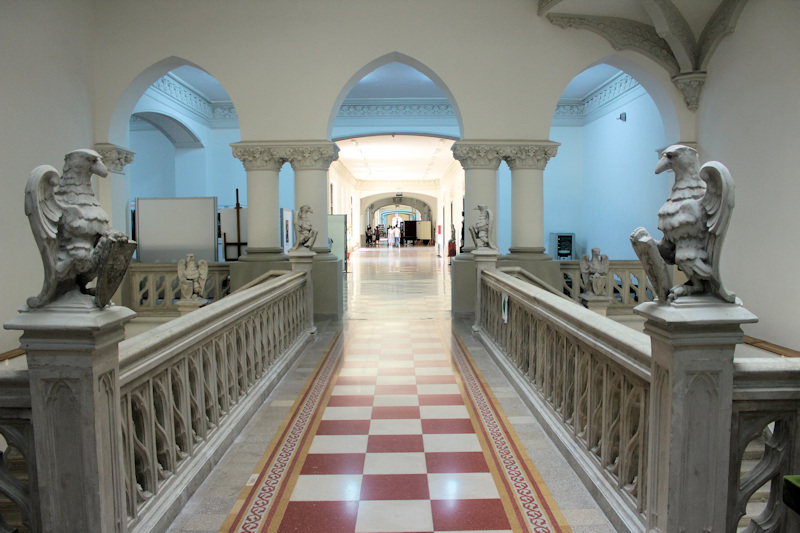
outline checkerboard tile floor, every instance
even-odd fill
[[[406,324],[401,326],[388,324],[356,328],[349,332],[351,340],[345,351],[343,364],[291,495],[279,532],[334,532],[511,531],[509,521],[460,392],[448,355],[432,324]]]

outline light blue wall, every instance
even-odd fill
[[[279,200],[280,208],[294,210],[295,208],[294,172],[291,164],[285,163],[282,167],[279,174]]]
[[[508,254],[511,243],[511,224],[512,220],[511,199],[511,172],[506,162],[502,161],[498,169],[497,176],[497,203],[496,226],[496,235],[497,245],[501,254]],[[469,241],[468,234],[464,237]]]
[[[239,200],[241,205],[246,205],[246,172],[240,160],[233,157],[230,144],[241,141],[239,128],[226,128],[224,129],[211,129],[209,135],[209,145],[205,148],[209,158],[208,169],[208,196],[218,196],[218,207],[235,207],[236,199],[236,189],[239,188]]]
[[[613,260],[636,259],[629,240],[630,233],[638,226],[646,226],[655,237],[662,235],[656,229],[656,215],[667,196],[671,185],[671,179],[665,175],[655,176],[654,169],[658,158],[656,150],[665,146],[663,124],[656,107],[649,95],[645,94],[610,111],[604,115],[582,126],[555,126],[551,128],[550,140],[562,143],[555,158],[550,160],[544,173],[544,222],[547,253],[552,254],[550,247],[550,233],[576,233],[576,253],[578,257],[596,246]],[[626,112],[626,121],[617,120],[621,112]]]
[[[128,169],[130,180],[131,200],[140,197],[144,198],[155,197],[175,197],[175,155],[176,151],[172,143],[159,131],[154,128],[143,130],[130,131],[130,149],[136,154]]]

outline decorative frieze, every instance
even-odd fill
[[[170,75],[165,75],[156,81],[150,88],[155,91],[199,115],[208,120],[213,120],[234,119],[238,118],[236,111],[231,103],[227,103],[216,105],[212,103]]]
[[[120,173],[124,173],[124,167],[132,163],[134,158],[135,153],[113,144],[103,143],[98,143],[94,145],[94,150],[101,155],[103,161],[111,172]]]
[[[455,111],[446,99],[442,102],[414,103],[390,102],[381,104],[371,103],[358,103],[345,101],[340,108],[337,116],[343,118],[358,117],[376,117],[380,118],[385,117],[428,117],[455,116]]]

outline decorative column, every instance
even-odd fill
[[[452,148],[454,158],[460,162],[465,172],[464,229],[464,241],[463,252],[458,254],[451,262],[452,297],[451,308],[456,315],[465,316],[473,315],[476,308],[476,268],[475,257],[471,252],[476,248],[470,236],[469,228],[475,225],[479,216],[477,205],[486,205],[496,221],[497,197],[497,172],[501,159],[497,141],[457,141]],[[490,242],[496,243],[496,222],[490,236]]]
[[[135,316],[135,312],[123,307],[97,308],[91,298],[76,291],[41,309],[21,313],[5,324],[5,329],[22,330],[21,348],[26,350],[31,399],[32,423],[34,436],[43,531],[82,532],[93,531],[104,532],[125,531],[127,517],[124,495],[125,479],[122,456],[123,446],[121,427],[118,343],[124,339],[124,324]]]
[[[757,318],[745,308],[724,302],[710,295],[680,297],[671,304],[648,302],[637,306],[633,311],[646,318],[644,330],[651,338],[652,353],[651,366],[652,383],[649,408],[651,413],[648,458],[648,501],[647,530],[665,533],[725,531],[728,494],[733,382],[733,358],[735,345],[744,341],[740,324],[756,322]]]
[[[544,254],[543,179],[543,171],[548,161],[555,156],[560,143],[550,142],[526,142],[502,147],[502,153],[511,171],[512,196],[511,201],[512,215],[511,244],[509,251],[513,254]]]
[[[465,227],[469,228],[475,224],[478,218],[477,205],[485,205],[491,210],[496,221],[497,199],[497,171],[502,158],[500,154],[498,143],[494,141],[458,141],[452,146],[453,155],[461,164],[465,172]],[[475,247],[474,243],[466,237],[470,234],[467,228],[465,235],[464,253],[459,256],[459,260],[471,260],[472,256],[466,252],[472,251]],[[496,242],[496,224],[490,237],[491,242]]]
[[[280,259],[283,250],[281,244],[280,235],[279,172],[284,162],[280,150],[275,148],[273,143],[253,142],[232,143],[233,156],[241,161],[247,173],[247,243],[246,253],[239,261],[260,261]]]
[[[295,174],[295,210],[304,205],[309,205],[313,212],[310,217],[313,228],[318,229],[318,235],[313,249],[318,255],[314,261],[331,260],[330,253],[327,218],[328,214],[328,178],[327,174],[331,163],[338,158],[339,147],[334,142],[308,142],[287,144],[284,152],[287,159],[291,164]]]

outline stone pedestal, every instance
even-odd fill
[[[479,326],[481,319],[481,274],[486,270],[496,269],[499,251],[491,248],[477,248],[471,252],[474,258],[476,269],[476,278],[475,319],[473,330],[476,330]]]
[[[181,317],[196,310],[203,306],[208,304],[210,300],[202,298],[195,298],[197,299],[178,300],[175,304],[179,311]]]
[[[307,281],[306,300],[306,304],[309,310],[309,323],[307,326],[312,334],[316,333],[316,328],[313,323],[314,305],[313,276],[312,276],[314,256],[316,256],[316,253],[305,248],[300,249],[288,252],[289,260],[292,266],[292,271],[301,271],[306,273]]]
[[[612,300],[610,296],[604,295],[597,295],[592,292],[585,292],[580,294],[581,301],[585,307],[603,316],[607,316],[607,310]]]
[[[91,298],[76,292],[68,294],[43,309],[21,313],[4,325],[6,329],[22,330],[21,346],[27,353],[34,435],[43,530],[81,533],[89,531],[105,532],[124,531],[126,522],[119,385],[119,367],[118,344],[124,337],[124,325],[136,315],[125,307],[96,308]]]
[[[757,322],[757,317],[742,307],[725,303],[711,296],[682,297],[670,305],[648,301],[633,310],[646,319],[644,330],[651,337],[652,353],[651,367],[652,383],[650,402],[651,420],[650,431],[647,530],[666,533],[725,531],[728,487],[733,377],[733,357],[735,345],[744,341],[740,324]]]

